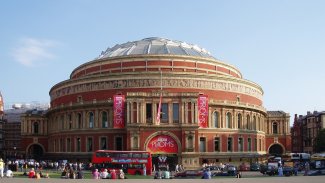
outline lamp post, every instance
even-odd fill
[[[16,161],[16,148],[18,147],[14,146],[13,148],[14,150],[14,158]]]

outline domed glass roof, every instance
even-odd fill
[[[196,45],[186,43],[181,41],[177,41],[163,38],[155,37],[146,38],[138,41],[129,42],[121,44],[118,44],[111,48],[109,48],[105,51],[102,52],[100,56],[96,59],[108,58],[113,57],[133,55],[139,55],[146,54],[159,55],[163,54],[174,55],[197,56],[199,57],[214,58],[209,52],[204,49],[199,47]]]

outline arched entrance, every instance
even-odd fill
[[[43,146],[41,146],[37,144],[33,144],[29,146],[27,151],[27,155],[26,157],[30,159],[40,160],[42,157],[44,153],[44,151],[42,147]]]
[[[285,152],[284,151],[283,147],[279,144],[272,144],[274,145],[270,146],[269,150],[269,154],[272,155],[281,155]]]
[[[175,169],[176,164],[178,164],[179,143],[171,136],[169,135],[160,133],[160,134],[153,135],[153,137],[146,142],[146,150],[152,153],[152,162],[155,167],[156,170],[160,169],[161,170],[167,170],[174,171]]]

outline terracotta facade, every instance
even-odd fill
[[[50,89],[51,107],[40,121],[47,142],[41,145],[47,157],[58,159],[64,157],[72,160],[91,159],[92,152],[98,149],[131,150],[147,150],[153,145],[160,150],[151,152],[156,156],[166,156],[171,159],[171,164],[181,163],[186,167],[196,167],[205,162],[226,162],[255,161],[267,154],[270,147],[275,144],[282,147],[282,154],[291,150],[290,135],[288,115],[269,118],[268,112],[263,106],[263,90],[259,85],[250,81],[243,79],[239,70],[235,67],[215,59],[201,48],[198,55],[191,55],[189,51],[198,51],[196,47],[181,47],[185,44],[157,38],[150,38],[139,41],[135,41],[129,48],[129,43],[118,45],[104,52],[99,58],[81,65],[71,72],[70,78],[55,85]],[[125,96],[125,108],[123,112],[124,128],[116,128],[114,118],[114,96]],[[168,53],[175,44],[179,44],[178,49],[185,50],[184,54],[149,54],[155,42],[162,42],[169,47]],[[198,97],[202,94],[208,96],[208,108],[206,113],[208,121],[207,127],[200,126],[199,115]],[[32,131],[33,121],[26,115],[23,121],[25,129],[31,129],[24,132],[26,149],[31,145],[27,138],[41,138]],[[149,40],[151,41],[143,54],[130,54],[137,50],[137,46]],[[273,133],[271,129],[273,123],[278,123],[279,133]],[[160,117],[158,121],[157,117],[160,99],[162,95]],[[118,55],[123,50],[124,55]],[[166,152],[160,151],[166,147]]]

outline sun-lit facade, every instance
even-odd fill
[[[70,78],[55,85],[50,89],[51,105],[44,118],[38,121],[37,127],[42,126],[38,134],[33,133],[35,120],[28,119],[28,114],[22,118],[25,136],[26,152],[33,145],[40,146],[46,156],[50,158],[75,160],[90,159],[92,152],[99,149],[128,150],[146,150],[152,152],[154,164],[158,166],[163,166],[160,157],[167,157],[167,162],[172,166],[178,163],[182,164],[186,167],[196,167],[205,162],[239,162],[256,160],[263,155],[267,154],[271,145],[282,143],[283,153],[291,149],[286,141],[275,141],[275,134],[270,134],[267,111],[263,106],[263,91],[260,85],[243,78],[241,72],[235,67],[216,59],[207,51],[197,46],[183,42],[154,37],[117,45],[102,52],[99,57],[78,67],[72,71]],[[279,120],[277,125],[282,126],[288,125],[276,137],[290,138],[289,121],[285,120]],[[37,141],[40,131],[47,139],[47,143],[43,144]]]

